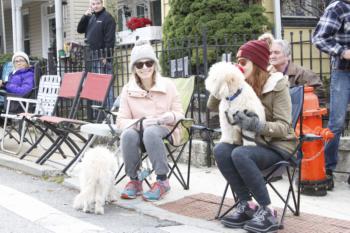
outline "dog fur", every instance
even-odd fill
[[[247,110],[255,112],[259,116],[259,120],[265,121],[265,113],[263,105],[251,86],[245,81],[245,77],[238,67],[229,62],[218,62],[211,66],[208,77],[205,82],[206,89],[215,97],[220,100],[219,111],[219,118],[221,130],[222,132],[220,142],[223,142],[232,144],[242,144],[242,133],[247,136],[253,138],[255,137],[255,133],[244,130],[242,131],[238,125],[232,125],[228,122],[225,111],[227,111],[231,122],[233,122],[232,116],[238,111],[242,111]],[[225,99],[229,97],[235,94],[241,87],[242,89],[241,93],[232,101]],[[256,143],[245,140],[243,140],[243,145],[253,145]]]
[[[109,202],[116,199],[115,195],[114,176],[117,169],[117,161],[114,154],[106,148],[101,146],[98,146],[87,151],[84,156],[81,165],[81,170],[79,175],[80,187],[80,193],[74,198],[73,208],[77,210],[81,210],[84,212],[93,212],[93,209],[95,214],[104,214],[104,208],[105,202]]]

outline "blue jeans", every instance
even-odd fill
[[[259,146],[240,146],[224,143],[220,143],[214,147],[214,154],[219,170],[230,185],[232,190],[236,193],[239,200],[242,201],[247,201],[251,199],[250,194],[252,194],[257,202],[262,206],[268,206],[271,202],[261,170],[267,169],[274,164],[282,160],[282,158],[274,151],[268,148]]]
[[[350,92],[350,71],[332,70],[331,78],[330,91],[330,97],[329,116],[328,127],[334,134],[334,138],[330,142],[326,144],[325,149],[326,169],[334,170],[337,164],[338,158],[338,149],[341,133],[343,129],[347,110],[347,106],[349,102]]]

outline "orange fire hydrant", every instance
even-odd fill
[[[334,137],[333,133],[327,128],[322,128],[322,115],[327,114],[327,108],[319,108],[319,102],[318,98],[313,91],[313,87],[305,87],[304,92],[303,119],[302,126],[303,134],[313,134],[321,137],[323,139],[304,142],[302,147],[303,157],[301,167],[301,192],[308,195],[319,196],[323,196],[327,194],[328,181],[326,177],[325,167],[324,144],[326,143]]]

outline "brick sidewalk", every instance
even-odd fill
[[[295,216],[289,211],[287,211],[284,223],[284,230],[281,230],[282,233],[308,233],[313,232],[324,233],[328,232],[335,233],[343,233],[350,232],[350,221],[341,220],[303,213],[301,208],[301,216]],[[210,221],[216,221],[214,218],[219,207],[221,197],[211,194],[201,193],[199,194],[191,195],[176,201],[159,205],[159,207],[178,214]],[[233,199],[226,199],[223,208],[224,210],[230,207],[230,203],[233,203]],[[279,213],[283,210],[279,209]]]

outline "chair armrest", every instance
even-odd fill
[[[12,101],[23,102],[36,104],[38,101],[35,99],[24,98],[22,97],[9,96],[8,98],[7,96],[7,101]]]
[[[117,115],[117,112],[112,112],[107,108],[102,106],[96,105],[92,105],[91,108],[95,110],[102,111],[107,114],[109,114],[115,116]]]
[[[171,137],[172,134],[175,130],[180,124],[189,132],[191,128],[194,123],[194,120],[191,118],[183,118],[176,122],[176,123],[168,134],[163,138],[167,138]]]
[[[108,110],[106,108],[100,105],[91,105],[91,108],[97,110]]]
[[[221,128],[210,128],[203,125],[201,125],[193,124],[191,128],[193,130],[208,131],[212,133],[214,132],[219,133],[221,133]]]
[[[181,122],[182,126],[186,128],[186,129],[190,129],[194,123],[194,120],[191,118],[182,118],[184,119],[180,119],[179,122],[180,124]]]

